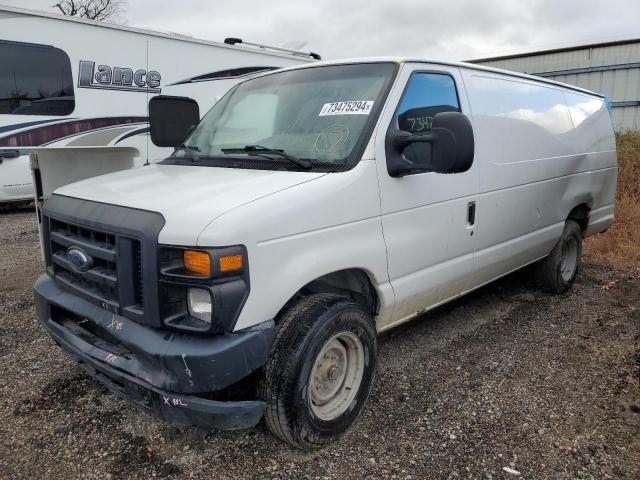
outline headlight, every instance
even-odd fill
[[[159,250],[158,293],[160,319],[163,325],[172,329],[187,332],[209,334],[219,334],[232,331],[249,292],[249,266],[246,246],[238,245],[219,247],[195,247],[160,245]]]
[[[189,314],[198,319],[210,324],[212,315],[212,306],[210,293],[206,290],[198,288],[189,288],[187,293]]]

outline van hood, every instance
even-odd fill
[[[163,215],[166,222],[159,238],[160,244],[195,245],[202,230],[219,216],[233,209],[272,194],[321,177],[327,173],[257,170],[195,166],[161,165],[157,164],[95,177],[67,185],[56,190],[54,194],[156,212]]]

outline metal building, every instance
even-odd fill
[[[472,63],[531,74],[574,85],[606,95],[612,107],[612,118],[616,131],[631,130],[640,130],[640,38],[603,43],[593,44],[527,53],[471,60]]]

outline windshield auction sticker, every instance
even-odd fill
[[[374,101],[340,101],[342,102],[325,103],[320,111],[319,116],[342,115],[368,115],[373,107]]]

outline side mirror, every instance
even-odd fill
[[[468,170],[473,163],[474,151],[474,141],[472,125],[466,115],[459,112],[441,112],[434,116],[431,129],[425,133],[417,134],[395,129],[390,130],[387,134],[385,145],[388,172],[391,177],[398,177],[418,173],[430,172],[445,173],[459,173]],[[430,143],[430,160],[427,164],[415,163],[405,158],[403,154],[408,146],[417,143]]]
[[[197,102],[191,98],[172,96],[161,96],[152,97],[149,103],[149,111],[150,133],[152,142],[159,147],[180,147],[192,129],[200,121],[199,107]]]

